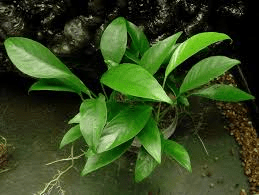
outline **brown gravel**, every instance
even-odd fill
[[[7,163],[7,147],[6,143],[2,142],[0,142],[0,171],[2,168],[3,170],[6,165]],[[1,136],[0,138],[1,140]]]
[[[254,195],[259,193],[259,139],[255,129],[252,123],[249,119],[248,110],[245,105],[246,104],[240,103],[229,103],[220,102],[216,103],[218,107],[221,111],[222,115],[227,119],[228,123],[225,127],[236,140],[241,147],[240,153],[242,160],[242,164],[244,168],[244,173],[248,178],[250,185],[250,194]],[[218,78],[217,81],[219,83],[229,84],[234,86],[238,86],[237,85],[232,75],[227,73],[223,76]],[[246,194],[243,189],[239,194]]]

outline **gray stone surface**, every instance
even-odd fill
[[[192,100],[193,105],[192,110],[196,127],[198,127],[198,134],[202,140],[210,156],[208,156],[196,134],[192,133],[195,128],[188,117],[184,117],[180,122],[175,134],[172,138],[183,144],[189,152],[191,158],[193,173],[189,173],[174,162],[166,158],[162,159],[162,164],[157,168],[149,178],[138,184],[134,183],[133,177],[135,155],[128,153],[121,158],[110,165],[103,168],[84,177],[80,177],[80,171],[86,161],[83,158],[76,161],[75,169],[72,169],[61,178],[61,185],[68,195],[114,195],[151,194],[198,195],[230,195],[239,194],[241,188],[248,189],[247,179],[244,175],[239,156],[239,148],[232,137],[223,128],[224,122],[214,105],[206,107],[197,100]],[[63,135],[69,128],[67,121],[77,112],[80,102],[79,98],[68,93],[40,92],[34,92],[29,95],[26,92],[25,86],[18,81],[14,81],[10,84],[11,80],[1,78],[0,86],[0,135],[6,137],[9,143],[15,146],[16,149],[11,158],[10,163],[16,163],[16,167],[7,172],[0,174],[0,195],[14,195],[14,194],[25,195],[33,194],[44,188],[44,183],[48,183],[58,170],[64,169],[70,163],[64,162],[48,166],[44,164],[58,159],[65,158],[69,155],[69,146],[59,151],[58,147]],[[75,145],[83,147],[83,142],[78,141]],[[60,194],[54,190],[51,194],[55,195]],[[79,154],[80,150],[75,152]]]

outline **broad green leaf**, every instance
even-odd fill
[[[134,49],[135,47],[139,52],[142,57],[143,55],[149,48],[149,43],[146,36],[141,29],[140,30],[137,26],[132,23],[128,21],[127,22],[127,30],[131,38]]]
[[[68,124],[80,123],[80,113],[76,114],[71,120],[69,120]]]
[[[210,81],[216,78],[221,75],[234,66],[240,63],[240,61],[223,56],[213,56],[202,60],[193,66],[189,72],[187,74],[180,88],[180,92],[181,94],[185,92],[196,88],[208,83]]]
[[[118,102],[112,101],[108,101],[106,105],[107,105],[107,122],[111,121],[117,114],[120,114],[118,113],[125,109],[127,109],[132,106],[129,104]]]
[[[163,64],[167,65],[169,62],[172,56],[176,49],[181,43],[176,43],[175,46],[174,44],[172,48],[171,46],[171,48],[167,54],[167,56],[163,62],[162,64]]]
[[[181,145],[171,140],[168,140],[162,139],[163,145],[163,152],[173,159],[177,161],[179,164],[185,168],[190,172],[192,172],[191,164],[189,155],[185,148]]]
[[[101,136],[98,148],[98,153],[106,151],[116,147],[121,144],[131,139],[135,136],[143,129],[147,122],[151,114],[152,108],[152,107],[144,105],[140,105],[138,106],[134,106],[134,107],[123,110],[116,115],[104,128],[102,136]]]
[[[68,68],[47,48],[41,44],[37,42],[27,38],[19,37],[11,37],[6,39],[4,43],[7,53],[9,57],[15,66],[21,71],[26,74],[33,77],[40,78],[62,78],[72,74]]]
[[[57,79],[41,79],[36,82],[29,88],[29,93],[30,91],[43,90],[58,91],[62,91],[73,92],[78,93],[70,87],[61,82]]]
[[[232,39],[227,35],[222,33],[212,32],[204,32],[193,36],[185,41],[179,45],[173,54],[168,65],[166,69],[165,76],[166,77],[179,65],[187,59],[201,50],[214,43],[228,39]]]
[[[94,99],[90,99],[86,100],[81,104],[80,109],[80,129],[83,136],[90,148],[96,151],[96,148],[99,142],[99,139],[106,123],[107,117],[107,110],[105,100],[105,98],[101,93],[98,98]]]
[[[172,103],[172,101],[166,94],[162,87],[152,75],[146,70],[142,67],[134,64],[121,64],[121,65],[108,70],[106,73],[104,73],[101,79],[101,83],[111,88],[124,94],[129,95],[145,98],[166,102],[170,104]]]
[[[156,167],[158,164],[158,163],[142,146],[140,150],[138,153],[137,162],[136,160],[135,175],[135,181],[138,182],[142,181],[144,179],[149,176]]]
[[[160,67],[161,65],[168,56],[168,52],[169,54],[171,50],[182,33],[183,32],[179,32],[169,37],[162,41],[160,41],[147,50],[141,59],[139,64],[151,73],[152,75],[155,74]]]
[[[137,64],[139,64],[140,60],[133,54],[129,52],[131,51],[126,50],[125,55],[125,57],[129,59],[131,61]]]
[[[75,126],[70,129],[64,136],[60,144],[60,149],[66,145],[73,142],[82,136],[80,129],[80,128],[79,124]]]
[[[127,32],[126,21],[123,17],[119,17],[111,22],[107,27],[103,33],[101,38],[100,45],[101,52],[103,56],[104,60],[109,60],[113,61],[119,64],[125,52],[127,44]]]
[[[140,142],[143,146],[154,159],[159,163],[161,163],[161,143],[160,132],[155,121],[151,116],[150,118],[143,130],[141,130],[141,131],[137,136]]]
[[[69,76],[65,78],[57,78],[58,81],[65,84],[65,85],[69,87],[73,90],[77,92],[79,95],[82,91],[83,92],[90,96],[91,97],[90,91],[89,90],[79,78],[74,75],[70,75],[72,76]]]
[[[56,79],[60,81],[57,81],[63,83],[67,86],[78,93],[83,92],[90,95],[90,93],[86,86],[82,82],[79,78],[78,78],[46,47],[39,43],[30,39],[25,38],[21,37],[11,37],[6,39],[4,43],[7,53],[10,59],[17,68],[24,73],[30,76],[38,78],[51,79]]]
[[[248,100],[255,99],[255,97],[239,89],[232,86],[221,84],[216,84],[207,88],[199,90],[191,94],[192,95],[200,96],[215,100],[221,101],[236,102]]]
[[[100,168],[114,161],[119,158],[122,154],[126,152],[126,151],[130,146],[133,140],[129,140],[129,141],[111,150],[101,153],[93,155],[89,155],[89,157],[81,174],[83,176]]]

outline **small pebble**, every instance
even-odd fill
[[[240,194],[241,195],[247,195],[247,194],[244,189],[241,189]]]

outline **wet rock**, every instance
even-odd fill
[[[156,14],[148,24],[147,27],[150,33],[151,33],[154,35],[158,35],[164,33],[164,31],[171,28],[172,26],[172,15],[170,10],[171,6],[170,5],[170,1],[166,0],[157,0],[156,10]]]
[[[242,0],[226,2],[221,0],[220,3],[212,1],[204,0],[195,1],[193,0],[180,0],[176,1],[162,0],[157,0],[153,1],[147,0],[115,0],[111,1],[99,0],[90,0],[86,1],[74,0],[27,0],[11,1],[0,2],[0,38],[1,42],[9,36],[24,36],[35,40],[50,48],[59,56],[79,56],[88,55],[88,61],[92,61],[97,55],[101,35],[106,26],[115,18],[119,16],[123,16],[137,25],[142,27],[147,36],[152,42],[162,35],[163,38],[180,31],[184,32],[183,37],[187,38],[194,34],[201,32],[210,30],[214,23],[210,18],[217,16],[223,17],[232,16],[241,18],[245,10],[245,6]],[[223,48],[219,46],[212,49]],[[6,56],[2,53],[2,59]]]
[[[224,5],[224,4],[220,6],[217,10],[218,14],[222,15],[223,16],[230,16],[238,18],[242,17],[245,14],[246,10],[246,9],[243,1],[229,1],[231,2],[226,2],[228,3]]]
[[[15,5],[10,5],[0,2],[0,40],[2,41],[6,39],[7,37],[12,36],[20,36],[23,34],[25,26],[25,23],[23,19],[19,13],[16,10],[14,6]]]
[[[191,22],[185,24],[184,30],[187,35],[190,36],[196,34],[198,32],[207,31],[209,27],[208,24],[208,6],[202,5],[199,12],[197,14],[192,20]]]

